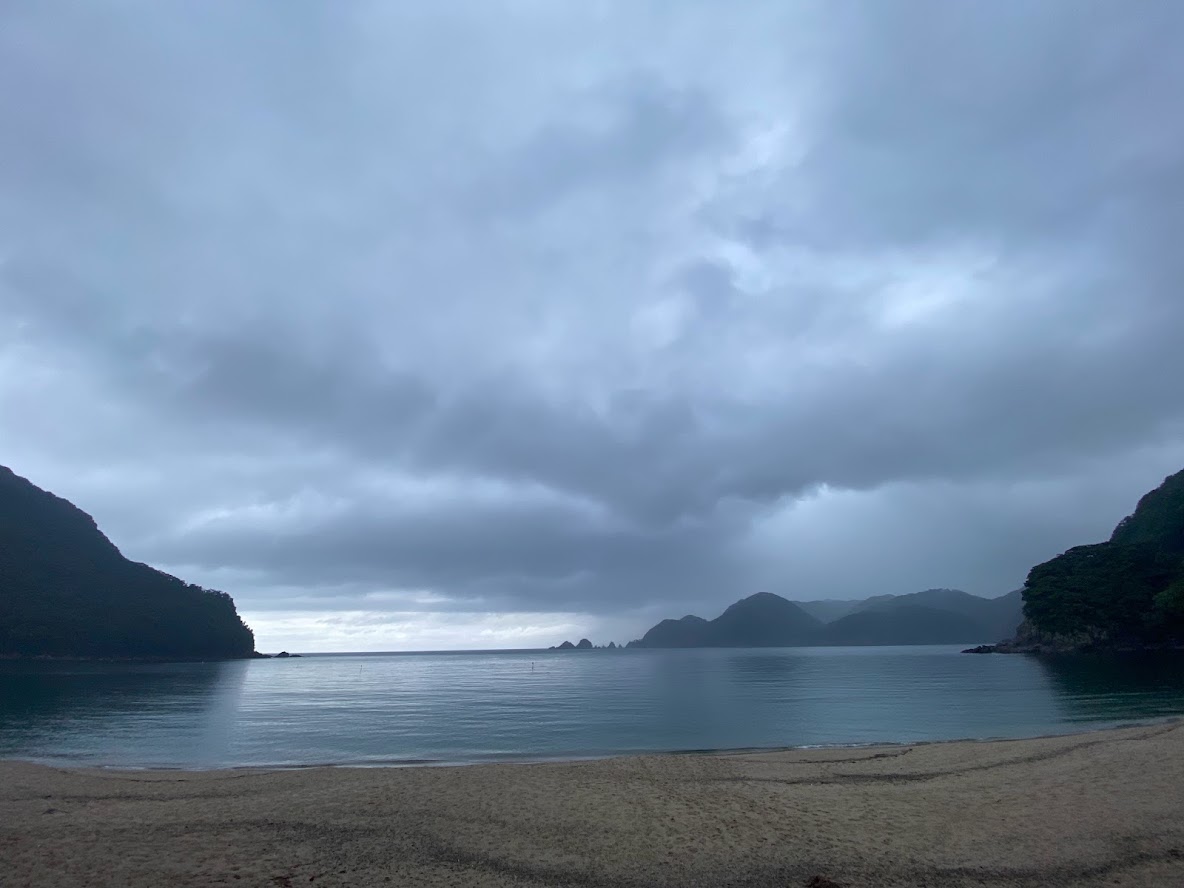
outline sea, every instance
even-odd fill
[[[307,655],[299,658],[196,663],[0,662],[0,757],[56,764],[128,768],[300,767],[314,765],[386,766],[581,759],[629,754],[1031,737],[1184,716],[1184,658],[1180,654],[1052,657],[961,654],[961,646],[831,648],[471,652]]]

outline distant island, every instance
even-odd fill
[[[1022,602],[1019,589],[993,600],[950,589],[933,589],[906,595],[881,595],[861,600],[796,602],[769,592],[757,593],[734,603],[712,621],[693,615],[663,620],[626,647],[638,648],[758,647],[957,644],[1011,637],[1022,619]],[[574,646],[568,641],[553,650],[592,649],[586,639]]]
[[[582,638],[578,643],[573,644],[569,641],[565,641],[558,645],[548,648],[548,650],[605,650],[614,650],[618,648],[615,642],[611,642],[606,646],[595,646],[587,638]]]
[[[187,583],[149,566],[126,559],[97,526],[93,518],[69,502],[35,486],[6,467],[0,466],[0,658],[44,657],[134,659],[226,659],[254,657],[254,633],[241,621],[230,595]]]
[[[1078,546],[1032,569],[1022,590],[1025,620],[1012,640],[973,652],[1058,652],[1088,650],[1113,650],[1184,646],[1184,470],[1166,478],[1161,485],[1141,498],[1133,514],[1120,521],[1108,542]]]

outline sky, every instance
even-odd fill
[[[855,598],[944,586],[992,596],[1020,587],[1029,568],[1073,545],[1104,539],[1144,492],[1184,465],[1184,114],[1184,5],[1174,0],[648,2],[192,0],[0,1],[0,463],[80,505],[129,557],[232,594],[263,650],[367,650],[533,647],[581,637],[628,642],[661,617],[716,613],[756,590],[798,599]]]

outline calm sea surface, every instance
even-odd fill
[[[96,765],[200,768],[237,765],[382,764],[584,757],[639,752],[1030,736],[1184,714],[1184,657],[1042,659],[1015,655],[972,656],[944,647],[584,652],[521,652],[307,656],[300,659],[194,664],[0,663],[0,757]]]

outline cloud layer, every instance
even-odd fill
[[[293,639],[339,648],[537,644],[562,627],[626,639],[656,614],[715,608],[759,587],[802,597],[845,597],[947,584],[988,595],[1016,587],[1032,562],[1107,532],[1141,492],[1184,463],[1184,253],[1184,127],[1175,106],[1184,82],[1180,4],[865,2],[627,4],[443,3],[424,10],[383,3],[152,2],[6,6],[0,13],[0,438],[4,462],[89,509],[129,555],[231,590],[266,642]]]

